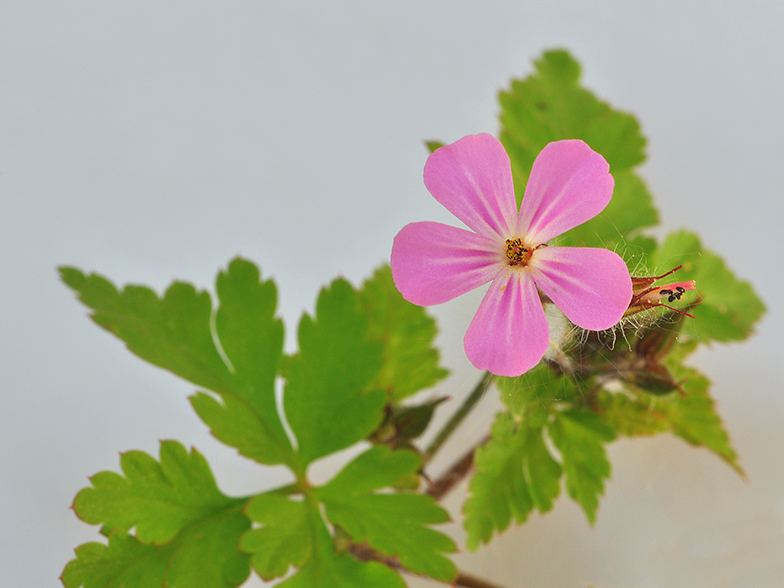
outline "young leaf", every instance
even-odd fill
[[[696,319],[684,324],[684,332],[704,343],[714,340],[722,342],[745,339],[751,335],[755,324],[761,317],[765,310],[764,304],[756,295],[749,283],[738,279],[719,256],[703,247],[696,234],[683,230],[670,234],[655,255],[656,267],[673,267],[684,265],[677,275],[680,281],[695,280],[702,302],[691,310]]]
[[[494,531],[501,532],[508,527],[513,516],[517,523],[523,523],[535,506],[541,513],[550,510],[554,500],[560,492],[561,467],[553,458],[545,445],[541,428],[532,428],[516,425],[508,414],[500,414],[494,425],[491,439],[476,451],[475,458],[476,471],[470,483],[470,496],[464,504],[465,523],[468,550],[476,550],[481,543],[489,543]]]
[[[377,445],[363,453],[350,463],[330,482],[318,490],[318,496],[323,501],[328,519],[348,532],[356,544],[365,543],[389,557],[398,558],[402,566],[415,573],[425,575],[446,582],[452,581],[456,575],[455,565],[440,553],[456,551],[455,543],[446,536],[427,526],[447,522],[450,516],[430,497],[422,494],[395,493],[391,494],[379,494],[372,491],[391,486],[400,479],[417,471],[421,464],[420,456],[408,451],[391,452],[387,446]]]
[[[371,278],[365,281],[359,293],[360,304],[370,317],[370,337],[383,343],[384,364],[371,387],[386,390],[393,402],[397,402],[423,389],[428,388],[448,375],[448,371],[439,366],[439,351],[432,345],[436,332],[436,323],[426,312],[425,308],[407,302],[395,287],[389,265],[385,265],[377,270]]]
[[[252,565],[261,578],[268,581],[286,574],[290,566],[300,569],[312,556],[312,526],[308,516],[307,504],[303,501],[294,501],[282,496],[266,494],[254,497],[246,506],[246,514],[250,519],[263,525],[247,532],[242,538],[240,546],[242,550],[253,554]]]
[[[218,489],[205,459],[194,448],[190,454],[177,441],[162,441],[160,449],[160,462],[140,451],[131,451],[121,454],[121,465],[125,477],[113,472],[100,472],[91,478],[92,486],[79,491],[74,502],[74,510],[81,519],[90,524],[104,524],[107,528],[127,531],[136,526],[137,538],[144,543],[165,543],[170,541],[184,529],[228,509],[235,509],[242,502],[225,496]]]
[[[357,294],[348,282],[339,278],[319,294],[315,319],[304,314],[299,325],[299,353],[291,359],[286,371],[287,383],[284,393],[284,408],[286,417],[297,440],[299,453],[303,466],[318,458],[343,449],[363,439],[376,428],[383,416],[382,409],[385,402],[385,393],[371,387],[382,365],[382,345],[369,339],[369,319],[359,306]]]
[[[500,138],[509,153],[513,170],[521,181],[526,182],[537,154],[550,142],[563,139],[582,139],[609,162],[613,173],[630,168],[644,161],[645,138],[641,134],[639,124],[632,115],[612,109],[608,104],[599,100],[589,91],[579,86],[580,66],[565,50],[547,51],[535,64],[537,72],[524,80],[513,80],[509,89],[499,93],[501,130]],[[523,195],[522,184],[516,186],[518,204]]]
[[[548,409],[553,403],[571,400],[579,398],[580,393],[574,381],[568,375],[556,373],[545,364],[541,362],[538,366],[522,375],[514,378],[498,377],[496,381],[501,396],[501,400],[515,417],[526,420],[527,424],[535,426],[544,426],[548,418]]]
[[[549,429],[550,436],[561,454],[566,481],[566,487],[570,496],[581,505],[590,523],[595,522],[599,498],[604,490],[604,480],[610,477],[611,467],[603,445],[615,438],[613,431],[594,413],[579,409],[574,409],[555,413],[555,418]]]

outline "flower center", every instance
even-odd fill
[[[506,255],[509,261],[508,263],[513,266],[521,264],[526,265],[530,259],[533,252],[531,248],[524,246],[522,241],[519,237],[514,239],[506,239],[505,243],[506,245]]]

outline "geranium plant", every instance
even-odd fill
[[[195,384],[191,405],[216,438],[262,466],[287,466],[295,482],[242,497],[228,497],[219,489],[202,454],[175,441],[162,441],[158,458],[134,450],[121,454],[120,473],[100,471],[74,499],[75,514],[88,524],[101,525],[102,541],[81,545],[61,576],[66,588],[226,588],[244,583],[251,573],[289,588],[340,587],[372,588],[403,587],[411,574],[456,586],[495,586],[493,578],[478,579],[456,569],[449,555],[462,548],[475,550],[514,523],[523,524],[532,511],[549,512],[563,487],[593,523],[611,467],[604,447],[617,438],[672,432],[690,444],[705,447],[743,473],[709,392],[709,380],[684,362],[699,345],[747,339],[765,309],[747,282],[740,281],[694,234],[682,229],[658,241],[644,231],[659,222],[650,194],[634,168],[644,160],[644,140],[634,116],[615,110],[579,85],[579,65],[564,51],[548,51],[536,63],[536,73],[500,92],[500,133],[467,136],[449,145],[431,142],[423,179],[430,193],[471,230],[429,222],[410,223],[390,244],[391,260],[358,286],[338,278],[318,294],[314,314],[304,314],[297,328],[298,352],[283,352],[284,326],[276,314],[277,288],[252,262],[237,257],[217,277],[214,296],[182,281],[173,283],[162,296],[143,286],[117,287],[99,275],[61,267],[61,278],[91,310],[92,320],[124,341],[130,352]],[[479,369],[476,388],[459,408],[450,404],[435,386],[448,374],[433,343],[437,326],[425,309],[490,283],[463,340],[468,359]],[[483,394],[498,389],[505,406],[485,438],[444,472],[430,472],[430,461]],[[363,449],[325,484],[315,484],[308,475],[313,462],[358,444]],[[469,494],[461,512],[447,512],[439,503],[458,481],[470,477]],[[466,546],[459,546],[437,526],[458,517],[467,532]],[[436,409],[453,413],[425,447],[420,442]],[[276,386],[282,381],[282,407],[277,407]]]

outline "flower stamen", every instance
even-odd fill
[[[516,238],[514,239],[506,239],[505,243],[506,245],[506,255],[509,261],[509,265],[515,266],[521,264],[526,265],[530,259],[533,252],[531,248],[525,246],[520,238]]]

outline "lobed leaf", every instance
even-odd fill
[[[137,538],[144,543],[165,543],[170,541],[184,529],[225,510],[235,508],[239,501],[224,495],[218,490],[206,460],[194,448],[190,454],[176,441],[162,441],[160,449],[160,462],[142,451],[131,451],[121,454],[121,467],[125,476],[107,471],[98,473],[91,478],[92,486],[79,491],[74,502],[74,510],[81,519],[90,524],[102,524],[111,530],[119,529],[127,531],[136,526]]]
[[[494,531],[501,532],[508,528],[512,518],[518,523],[524,522],[535,507],[542,513],[549,511],[560,491],[561,467],[552,457],[544,441],[541,428],[532,428],[516,424],[507,414],[500,414],[494,425],[490,440],[475,452],[475,473],[470,484],[470,495],[463,507],[468,549],[476,550],[481,543],[489,543]]]
[[[430,528],[429,525],[447,522],[450,516],[428,495],[403,493],[379,494],[372,491],[391,486],[400,479],[417,471],[421,465],[420,456],[408,451],[390,451],[387,446],[377,445],[366,451],[350,463],[330,482],[318,490],[318,496],[323,501],[328,519],[348,532],[355,543],[366,543],[376,550],[390,557],[398,558],[402,566],[415,573],[426,575],[445,582],[451,582],[457,574],[454,564],[440,553],[455,551],[456,546],[450,538]]]
[[[730,439],[716,410],[714,401],[709,393],[710,381],[695,369],[670,362],[670,367],[675,375],[681,382],[682,394],[657,399],[656,408],[663,413],[670,424],[672,432],[692,445],[706,447],[721,458],[740,474],[745,475],[738,461],[738,455],[732,447]]]
[[[386,399],[384,392],[371,387],[382,366],[382,345],[370,338],[368,316],[360,307],[357,293],[346,280],[338,279],[320,293],[317,303],[315,319],[305,314],[298,327],[299,353],[291,359],[286,370],[287,383],[284,392],[284,408],[286,417],[297,440],[299,457],[303,467],[314,460],[350,446],[366,437],[377,427],[383,416],[382,410]]]
[[[160,588],[164,586],[176,586],[180,588],[233,588],[243,583],[249,575],[248,556],[237,549],[239,538],[249,527],[249,520],[236,509],[222,512],[187,529],[171,542],[161,545],[145,543],[121,530],[112,531],[108,545],[96,542],[84,544],[76,549],[76,558],[67,564],[61,576],[65,588]]]
[[[387,391],[391,401],[397,402],[433,385],[447,376],[449,372],[439,365],[439,351],[432,345],[437,331],[435,320],[427,314],[426,309],[406,301],[395,287],[389,264],[377,269],[373,276],[364,282],[359,292],[360,304],[370,318],[370,338],[381,342],[383,346],[383,366],[372,384],[373,388]]]
[[[405,588],[405,584],[399,574],[383,564],[376,562],[362,562],[345,552],[335,552],[332,539],[320,517],[313,516],[313,549],[312,556],[304,566],[290,577],[278,585],[281,588],[313,588],[318,587],[363,588]]]
[[[264,526],[252,529],[242,537],[240,546],[242,550],[253,554],[252,565],[261,578],[267,581],[284,576],[288,571],[290,566],[300,569],[312,556],[313,547],[312,528],[306,503],[302,501],[294,501],[282,496],[271,494],[255,496],[246,506],[246,514],[252,520]]]
[[[94,274],[88,276],[73,268],[60,268],[62,279],[78,293],[80,300],[93,310],[92,317],[95,322],[124,341],[132,352],[148,362],[163,368],[221,396],[223,405],[203,392],[192,398],[193,406],[218,439],[239,449],[242,454],[266,464],[292,463],[292,449],[277,412],[275,401],[274,380],[282,357],[283,329],[281,321],[274,316],[277,300],[276,288],[271,281],[261,281],[258,269],[248,261],[236,259],[218,277],[217,284],[220,306],[215,316],[214,334],[212,303],[208,293],[196,291],[192,285],[179,282],[172,284],[161,299],[149,288],[129,285],[121,292],[105,279]]]
[[[501,130],[500,139],[510,156],[513,171],[516,176],[516,191],[519,203],[524,193],[523,188],[538,153],[550,142],[563,139],[581,139],[607,159],[614,174],[639,164],[645,159],[644,148],[646,141],[641,133],[639,123],[631,114],[615,110],[579,85],[580,66],[565,50],[546,51],[535,63],[536,73],[523,80],[512,80],[510,87],[499,93]]]
[[[610,477],[611,467],[603,445],[615,438],[613,431],[594,413],[581,409],[572,409],[555,413],[555,418],[549,429],[550,436],[561,455],[568,493],[583,509],[590,523],[595,522],[599,499],[604,490],[604,480]]]

